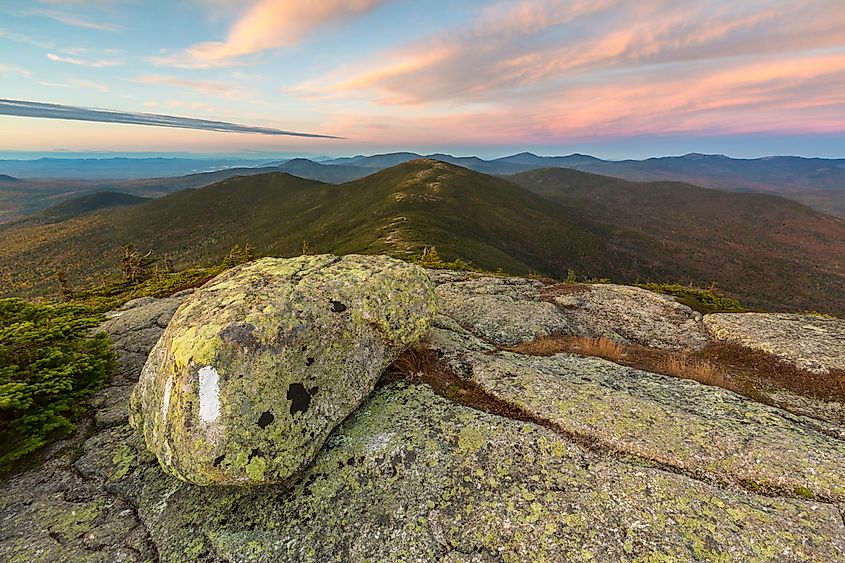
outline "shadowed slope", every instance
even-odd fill
[[[565,207],[589,232],[600,233],[610,246],[638,259],[641,265],[636,271],[627,272],[627,278],[673,279],[680,283],[706,284],[713,280],[751,306],[836,311],[841,315],[845,309],[845,220],[825,215],[782,197],[759,194],[721,192],[675,182],[637,183],[565,169],[542,169],[512,176],[515,182]]]

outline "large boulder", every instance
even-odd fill
[[[132,396],[131,423],[142,430],[148,446],[168,473],[197,484],[248,484],[284,482],[310,462],[332,430],[368,397],[385,368],[403,351],[427,334],[436,309],[432,284],[423,269],[385,256],[336,256],[324,255],[284,259],[265,258],[227,271],[193,294],[178,310],[151,353]]]

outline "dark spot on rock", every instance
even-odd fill
[[[257,422],[258,426],[263,429],[273,422],[275,418],[273,414],[268,411],[264,411],[260,416]]]
[[[347,310],[347,306],[340,302],[339,301],[331,300],[331,311],[337,313],[341,313]]]
[[[303,353],[307,351],[307,345],[303,345],[301,349],[301,350]]]
[[[260,344],[254,335],[255,327],[253,324],[245,322],[238,322],[227,325],[219,334],[221,339],[224,343],[236,344],[244,348],[248,351],[256,351],[260,346]]]
[[[289,330],[285,330],[282,326],[279,329],[276,336],[276,342],[277,346],[281,347],[294,345],[301,333],[303,333],[306,329],[305,325],[301,324],[298,324]]]
[[[397,453],[390,459],[390,463],[393,468],[395,469],[400,466],[404,465],[404,460],[401,454]]]
[[[306,366],[310,366],[315,362],[315,358],[311,357],[308,357],[306,360]]]
[[[319,386],[314,386],[308,390],[308,392],[312,397],[316,395],[319,391]]]
[[[222,462],[224,461],[225,455],[221,455],[214,459],[213,466],[215,467],[219,467]]]
[[[298,412],[304,413],[309,408],[311,400],[311,396],[306,389],[301,383],[294,383],[289,385],[289,388],[287,394],[287,399],[291,401],[290,411],[291,415],[295,415]]]

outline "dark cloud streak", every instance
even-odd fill
[[[144,113],[137,113],[95,109],[67,105],[18,100],[0,99],[0,115],[110,123],[142,125],[211,131],[290,136],[310,138],[343,139],[336,136],[288,131],[271,128],[242,125],[233,123],[193,118]]]

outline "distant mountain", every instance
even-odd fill
[[[459,157],[437,153],[427,157],[489,174],[508,175],[541,168],[562,167],[638,181],[673,180],[727,191],[777,194],[798,201],[823,212],[845,217],[845,160],[793,157],[768,157],[756,159],[735,159],[722,155],[705,155],[695,153],[677,157],[665,157],[642,160],[609,161],[582,154],[543,157],[527,152],[486,161],[477,157]],[[416,153],[401,152],[370,156],[360,156],[328,160],[324,164],[340,164],[377,170],[422,157]]]
[[[421,158],[420,154],[405,152],[398,152],[394,153],[381,154],[369,156],[359,155],[352,157],[345,157],[326,160],[321,164],[332,165],[349,165],[377,169],[383,169],[415,159]]]
[[[359,155],[354,157],[331,159],[321,163],[327,165],[341,165],[367,168],[374,171],[383,169],[403,163],[422,158],[427,158],[460,166],[481,172],[492,174],[510,174],[538,167],[534,166],[527,167],[520,164],[512,164],[507,162],[489,161],[474,156],[460,157],[442,153],[437,153],[426,155],[408,152],[399,152],[368,156]]]
[[[372,169],[362,167],[338,164],[334,165],[327,165],[314,162],[304,158],[297,158],[285,162],[277,166],[277,170],[289,173],[302,178],[318,180],[323,182],[332,183],[342,183],[357,179],[372,173]]]
[[[262,161],[238,159],[200,159],[178,158],[120,158],[43,158],[28,160],[0,160],[0,173],[14,176],[24,179],[55,179],[110,180],[133,179],[182,175],[238,167],[252,167],[260,165]]]
[[[548,157],[538,156],[529,152],[524,152],[514,155],[500,158],[492,160],[493,163],[514,165],[529,169],[556,167],[575,168],[579,166],[585,166],[607,162],[592,156],[579,154],[573,154],[566,156],[556,156]]]
[[[41,180],[21,179],[0,189],[0,224],[13,221],[73,198],[94,192],[115,191],[145,197],[157,197],[184,189],[202,187],[238,175],[244,176],[269,172],[276,168],[231,168],[226,170],[173,177],[153,178],[133,180],[100,181],[70,180]]]
[[[151,199],[119,192],[104,191],[87,194],[64,202],[34,214],[30,220],[48,223],[54,223],[68,220],[97,210],[122,206],[137,205],[148,201]]]
[[[845,217],[845,159],[806,158],[785,156],[750,159],[735,159],[720,155],[706,155],[694,153],[682,156],[655,158],[645,160],[603,161],[580,163],[570,163],[568,167],[637,181],[674,180],[724,190],[770,193],[785,196],[825,212]]]
[[[580,275],[611,278],[617,281],[669,281],[707,285],[712,282],[751,305],[779,309],[814,309],[845,315],[845,252],[845,221],[826,216],[789,200],[767,195],[727,193],[671,182],[637,183],[564,169],[539,170],[518,175],[512,181],[429,159],[416,159],[342,185],[332,185],[277,172],[229,179],[198,189],[186,189],[142,204],[96,211],[49,226],[22,222],[0,226],[0,285],[12,294],[44,290],[53,272],[66,271],[73,284],[93,283],[118,266],[120,245],[131,242],[140,248],[168,254],[181,266],[219,261],[233,244],[254,244],[260,253],[281,256],[298,255],[304,239],[314,252],[413,254],[432,244],[447,258],[461,257],[485,269],[523,273],[534,272],[563,278],[570,268]]]

